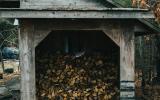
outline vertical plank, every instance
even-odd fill
[[[135,60],[134,62],[135,54],[134,56],[135,52],[134,39],[135,38],[133,29],[128,27],[126,28],[125,29],[123,33],[121,33],[120,44],[120,96],[121,100],[134,100],[135,98],[135,86],[134,79],[135,75],[134,71],[135,67],[134,68],[135,64]]]
[[[36,100],[35,89],[35,49],[33,44],[34,38],[34,27],[31,22],[28,21],[30,20],[20,20],[21,28],[19,36],[19,41],[20,55],[20,59],[21,75],[21,100]]]

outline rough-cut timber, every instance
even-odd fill
[[[104,0],[21,0],[21,8],[32,9],[32,8],[35,9],[39,9],[43,8],[56,10],[59,9],[63,10],[70,9],[91,9],[102,8],[106,7],[103,5],[105,4]]]
[[[33,44],[34,34],[34,28],[32,24],[28,21],[21,20],[21,33],[19,35],[19,41],[20,41],[19,43],[20,47],[19,45],[20,51],[20,58],[21,74],[21,100],[36,100],[35,95],[35,88],[36,90],[35,85],[35,49]]]
[[[133,28],[132,27],[123,28],[126,29],[121,33],[120,40],[120,90],[121,88],[120,96],[122,100],[135,99],[135,84],[134,80],[135,74],[134,72],[135,68],[135,60],[134,58],[135,54],[134,39],[135,36],[134,35]]]
[[[53,20],[54,19],[50,20],[48,19],[44,20],[36,19],[38,20],[34,20],[33,22],[35,25],[35,34],[36,34],[34,38],[34,42],[35,48],[49,33],[53,30],[98,30],[102,31],[110,38],[119,46],[120,46],[120,35],[119,33],[123,31],[120,24],[121,22],[126,23],[127,23],[127,21],[123,22],[124,21],[119,21],[118,23],[114,20],[96,20],[82,19],[84,20],[80,19],[70,20],[65,19]],[[47,23],[47,27],[46,25]]]
[[[108,18],[117,19],[121,19],[128,18],[126,19],[141,18],[154,18],[152,12],[148,12],[148,10],[144,10],[125,8],[106,8],[106,9],[88,10],[57,10],[41,9],[42,10],[35,9],[37,10],[31,9],[0,9],[0,18],[93,18],[91,19],[95,18],[102,19]]]

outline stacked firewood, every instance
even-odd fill
[[[149,8],[151,7],[148,5],[148,0],[131,0],[132,2],[132,7],[139,7],[144,9]]]
[[[159,1],[154,5],[153,12],[154,10],[155,19],[160,25],[160,1]]]
[[[87,56],[89,55],[84,55],[78,58],[75,57],[71,55],[54,54],[56,55],[43,56],[36,59],[36,83],[37,89],[36,87],[37,93],[37,99],[40,100],[108,100],[117,99],[118,95],[119,95],[118,84],[118,67],[115,65],[111,63],[107,62],[107,57],[100,55],[93,55]]]

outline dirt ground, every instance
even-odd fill
[[[1,65],[0,63],[0,74],[3,74],[3,79],[0,79],[0,100],[20,100],[20,76],[19,65],[19,61],[17,60],[6,60],[5,59],[4,64],[5,69],[12,69],[15,71],[12,73],[3,73],[3,71]]]
[[[14,72],[18,72],[19,70],[19,60],[4,60],[4,67],[5,69],[12,68],[14,69]],[[1,61],[0,64],[0,73],[4,72],[3,71]]]

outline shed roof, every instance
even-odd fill
[[[160,32],[160,27],[154,20],[154,18],[139,18],[138,20],[149,27],[153,30],[158,31],[156,32]],[[105,1],[119,8],[123,8],[122,7],[124,8],[124,6],[116,2],[114,1],[116,0],[112,1],[114,0],[107,0]]]

